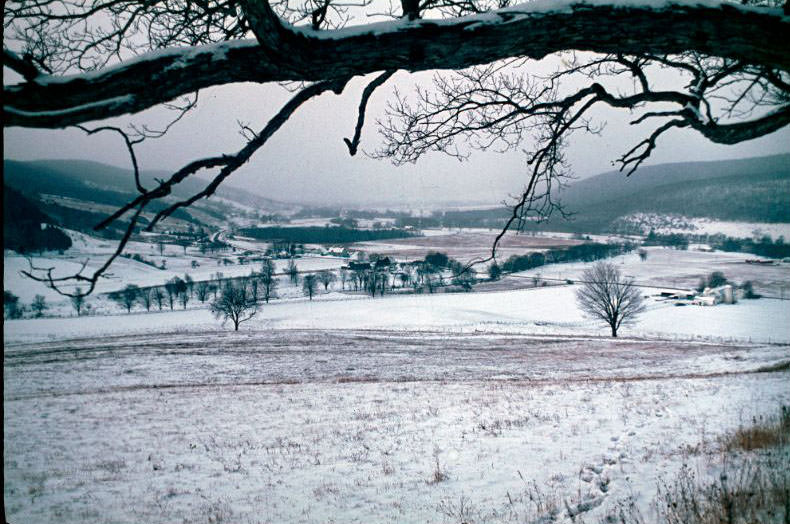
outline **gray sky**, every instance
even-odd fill
[[[425,205],[443,201],[495,204],[520,191],[525,179],[525,156],[522,152],[494,153],[473,152],[470,161],[462,162],[438,153],[427,155],[416,164],[397,167],[386,161],[371,159],[361,153],[351,158],[341,138],[352,136],[364,79],[354,79],[341,96],[326,94],[303,105],[278,133],[240,170],[228,180],[231,184],[279,200],[312,203],[363,203]],[[279,87],[245,84],[208,89],[201,92],[198,108],[187,116],[162,139],[149,141],[139,147],[138,156],[143,169],[173,170],[196,158],[238,150],[245,142],[238,132],[237,119],[259,130],[292,94]],[[129,161],[121,139],[111,134],[88,136],[77,130],[48,131],[14,128],[4,130],[4,157],[21,160],[68,158],[88,159],[128,167]],[[661,138],[648,164],[739,158],[790,152],[790,129],[786,128],[769,136],[734,146],[716,146],[692,131],[674,130]],[[595,115],[608,121],[601,136],[575,134],[567,153],[575,173],[581,177],[612,170],[611,162],[638,142],[655,123],[636,130],[627,124],[628,113],[603,110]],[[399,73],[372,97],[362,138],[362,148],[371,152],[380,143],[374,120],[381,116],[394,85],[408,92],[416,81],[427,82],[431,75]],[[155,109],[132,117],[115,120],[115,124],[163,122],[163,111]]]

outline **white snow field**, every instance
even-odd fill
[[[599,522],[631,499],[650,520],[658,480],[671,477],[683,463],[695,465],[704,474],[707,457],[694,449],[715,446],[718,437],[790,403],[789,346],[664,342],[581,337],[538,337],[484,334],[410,333],[318,330],[229,331],[86,338],[71,341],[6,347],[4,359],[4,493],[8,522]]]
[[[575,285],[533,286],[533,278],[577,279],[585,264],[561,264],[508,277],[472,293],[392,294],[374,298],[331,289],[309,302],[296,286],[281,282],[282,298],[261,306],[256,316],[235,332],[220,323],[194,299],[187,310],[4,321],[4,490],[6,517],[10,523],[89,522],[334,523],[490,523],[527,522],[600,523],[633,502],[649,523],[656,517],[655,490],[687,463],[701,479],[715,473],[720,437],[790,404],[790,301],[766,298],[710,307],[677,307],[647,287],[648,310],[616,340],[600,325],[583,316],[574,299]],[[643,263],[635,253],[611,259],[622,271],[644,285],[692,288],[703,274],[719,270],[738,282],[751,278],[760,292],[779,296],[790,280],[789,265],[746,265],[744,255],[651,249]],[[217,266],[214,259],[172,249],[166,266],[179,275],[197,259],[200,271],[248,274],[251,265]],[[169,272],[125,259],[113,270],[137,283],[163,283]],[[12,272],[25,260],[6,255],[5,285],[30,286],[23,298],[42,291]],[[79,254],[105,249],[95,246],[49,260],[54,264],[76,263]],[[304,265],[338,264],[338,260],[312,258]],[[106,280],[101,290],[117,289],[121,280]],[[71,315],[66,302],[56,314]]]
[[[607,335],[605,327],[583,316],[576,304],[574,294],[576,286],[553,286],[516,290],[479,293],[450,293],[411,295],[387,295],[373,299],[365,296],[336,293],[321,295],[311,302],[306,299],[273,302],[262,306],[254,319],[241,325],[240,330],[261,333],[273,329],[382,329],[397,331],[487,332],[556,335]],[[649,299],[649,310],[634,325],[622,327],[620,335],[667,339],[754,342],[790,342],[790,302],[770,299],[743,300],[734,305],[676,307],[670,302]],[[102,316],[6,320],[4,324],[4,343],[9,344],[99,336],[109,336],[144,333],[165,333],[209,330],[219,332],[227,330],[204,308],[195,309]]]

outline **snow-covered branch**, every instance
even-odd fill
[[[790,18],[779,9],[750,7],[712,0],[656,2],[652,0],[614,1],[541,0],[480,14],[438,20],[420,19],[378,23],[325,31],[291,26],[277,19],[264,1],[245,1],[245,11],[258,40],[239,40],[188,47],[172,47],[155,50],[100,70],[62,77],[41,75],[17,85],[4,86],[4,126],[61,127],[140,111],[205,87],[238,82],[313,81],[351,77],[384,70],[460,69],[511,57],[541,58],[557,51],[577,50],[634,55],[646,53],[661,55],[693,51],[712,56],[726,57],[790,72]]]

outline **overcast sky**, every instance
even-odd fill
[[[386,161],[371,159],[361,153],[351,158],[341,138],[353,136],[359,97],[366,80],[354,79],[340,96],[325,94],[306,103],[248,163],[228,180],[231,184],[279,200],[310,203],[362,203],[426,205],[441,201],[495,204],[520,191],[525,179],[525,155],[519,151],[504,154],[473,152],[469,161],[464,162],[436,153],[424,157],[416,164],[397,167]],[[258,130],[292,94],[280,87],[245,84],[208,89],[201,92],[198,108],[188,115],[162,139],[149,141],[139,147],[139,160],[144,169],[173,170],[196,158],[238,150],[245,142],[238,132],[237,119],[249,123]],[[89,159],[125,167],[130,163],[120,138],[111,134],[88,136],[77,130],[48,131],[13,128],[4,130],[4,157],[21,160],[69,158]],[[717,146],[691,131],[674,130],[662,137],[648,164],[740,158],[790,152],[790,128],[769,136],[734,146]],[[612,170],[611,162],[638,142],[655,123],[639,130],[627,125],[628,113],[602,110],[595,115],[608,123],[601,136],[575,134],[567,154],[575,172],[580,178]],[[375,122],[383,113],[394,86],[409,92],[415,82],[427,83],[431,75],[399,73],[372,96],[362,140],[362,148],[372,152],[379,143]],[[115,123],[154,123],[163,121],[161,110],[151,110],[130,118],[120,119]]]

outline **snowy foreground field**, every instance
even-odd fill
[[[477,285],[474,293],[392,294],[374,298],[334,287],[309,302],[298,287],[281,281],[280,295],[235,333],[224,327],[195,299],[186,310],[122,313],[105,299],[88,316],[74,317],[68,303],[51,294],[51,317],[4,321],[4,489],[6,516],[10,523],[95,522],[323,523],[328,522],[456,523],[559,522],[655,522],[679,474],[712,483],[740,464],[769,463],[767,471],[790,486],[790,445],[778,453],[733,453],[724,442],[738,430],[776,417],[790,402],[790,301],[767,298],[711,307],[679,306],[659,296],[660,288],[691,288],[707,273],[719,270],[738,283],[749,279],[766,296],[782,297],[790,284],[790,265],[747,265],[743,255],[650,248],[645,262],[634,253],[609,259],[625,274],[645,287],[647,310],[635,324],[621,328],[619,341],[579,311],[569,279],[578,279],[586,264],[556,264]],[[165,271],[129,260],[119,261],[119,272],[141,284],[162,282],[170,273],[181,274],[197,260],[196,276],[208,278],[219,267],[214,259],[170,250]],[[18,276],[25,259],[6,256],[5,283],[27,300],[40,290]],[[339,266],[342,259],[319,257],[299,259],[305,270]],[[254,266],[239,264],[220,268],[232,275],[248,274]],[[762,513],[747,522],[785,522]],[[51,264],[75,263],[77,255],[66,255]],[[533,288],[536,277],[558,285]],[[119,280],[107,280],[101,290],[117,289]]]
[[[4,493],[8,522],[579,522],[597,522],[628,507],[637,509],[648,522],[654,517],[656,490],[685,464],[700,478],[717,473],[717,438],[790,403],[790,348],[785,345],[738,345],[577,337],[375,331],[293,330],[202,332],[87,338],[39,344],[6,345],[4,361]]]

